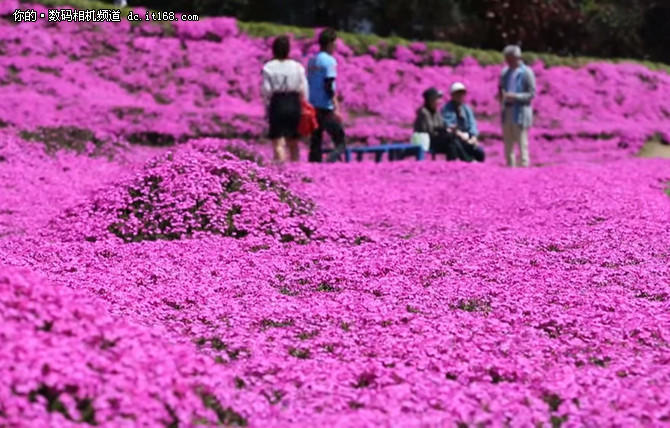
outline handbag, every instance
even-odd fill
[[[422,132],[414,132],[412,135],[411,139],[411,143],[414,145],[418,145],[422,147],[427,152],[430,148],[430,142],[431,144],[430,134]]]
[[[309,136],[319,127],[317,117],[316,110],[305,98],[301,98],[301,115],[299,124],[298,129],[298,133],[305,137]]]

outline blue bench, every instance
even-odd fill
[[[423,161],[425,158],[425,151],[422,146],[404,143],[394,143],[371,146],[365,146],[347,147],[345,153],[345,158],[346,162],[351,162],[352,158],[352,154],[356,154],[357,161],[361,162],[365,153],[375,153],[375,162],[380,162],[384,154],[388,152],[388,157],[389,161],[399,160],[404,158],[407,152],[414,152],[414,155],[418,161]],[[323,149],[324,153],[332,152],[332,149]]]

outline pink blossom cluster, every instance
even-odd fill
[[[348,108],[348,134],[374,144],[406,134],[423,87],[464,80],[479,116],[493,162],[474,164],[450,162],[406,162],[273,165],[267,161],[268,148],[260,142],[264,116],[259,102],[258,71],[269,43],[242,35],[229,18],[179,24],[171,34],[154,25],[9,24],[0,18],[1,69],[0,128],[0,427],[130,426],[373,427],[512,426],[666,426],[670,421],[670,162],[630,156],[650,134],[667,131],[668,76],[631,65],[594,64],[581,69],[534,67],[539,77],[538,120],[533,149],[536,168],[510,169],[497,166],[498,110],[492,99],[499,67],[484,67],[468,60],[456,67],[417,66],[430,53],[418,44],[396,52],[397,59],[376,59],[339,44],[341,87]],[[315,51],[312,41],[295,41],[296,57]],[[10,0],[0,3],[0,17],[25,4]]]
[[[241,239],[248,236],[271,236],[282,242],[305,243],[312,239],[325,239],[322,231],[318,231],[322,222],[315,210],[314,203],[295,194],[287,185],[282,176],[249,160],[242,159],[236,155],[262,161],[244,142],[206,139],[196,141],[151,160],[136,174],[96,193],[89,201],[69,210],[49,227],[49,233],[55,232],[61,239],[94,241],[114,236],[128,242],[181,239],[206,234],[212,234]]]
[[[54,319],[53,329],[73,330],[89,348],[70,336],[57,351],[45,353],[44,340],[24,341],[27,323],[17,328],[23,336],[9,335],[3,323],[5,358],[13,368],[21,361],[61,360],[56,381],[37,367],[7,372],[2,381],[36,388],[3,390],[4,419],[31,416],[55,426],[94,419],[99,424],[117,426],[127,413],[142,421],[178,421],[189,426],[196,418],[243,418],[251,426],[300,426],[317,423],[329,426],[387,426],[399,421],[408,426],[562,424],[566,426],[662,426],[670,415],[668,356],[670,275],[667,244],[670,203],[663,190],[670,179],[667,161],[626,160],[598,164],[584,163],[520,170],[456,163],[341,164],[326,168],[303,164],[290,176],[310,178],[292,182],[289,187],[317,201],[318,208],[376,241],[359,240],[359,246],[330,240],[300,245],[252,238],[228,239],[210,233],[186,240],[127,243],[117,239],[90,242],[47,239],[38,230],[0,238],[0,265],[28,268],[48,278],[54,285],[36,279],[18,280],[16,270],[3,271],[13,284],[48,293],[50,304],[37,303],[36,336],[44,338],[43,321]],[[162,395],[110,410],[106,385],[122,382],[139,370],[147,380],[133,383],[133,394],[152,394],[154,382],[167,395],[165,369],[182,385],[199,385],[203,377],[212,381],[206,400],[180,385],[175,399]],[[128,353],[128,375],[95,346],[102,331],[104,339],[137,344],[146,357]],[[12,176],[11,186],[24,187],[33,195],[53,192],[64,185],[55,178],[68,172],[47,169],[50,180],[31,186],[31,177]],[[86,370],[64,370],[74,363],[54,355],[74,355],[79,362],[95,361],[109,374],[102,378]],[[106,175],[79,176],[88,186],[77,191],[85,197],[118,173],[112,169]],[[18,212],[30,212],[40,199],[13,199]],[[47,158],[17,159],[8,169],[34,162],[47,166],[58,160]],[[34,311],[16,309],[16,299],[3,294],[2,303],[26,317]],[[79,156],[81,170],[110,161]],[[163,368],[166,360],[183,367],[202,367],[199,373]],[[91,322],[79,321],[85,312],[80,306],[100,308]],[[128,330],[98,327],[98,319],[128,325]],[[152,329],[155,339],[144,338],[132,329]],[[71,201],[51,202],[67,211]],[[146,363],[157,371],[132,368]],[[3,220],[12,224],[19,215],[9,215]],[[198,151],[187,145],[184,155]]]
[[[158,426],[179,423],[214,425],[220,422],[229,425],[246,425],[246,419],[232,408],[223,406],[212,390],[227,380],[225,374],[216,373],[215,363],[203,357],[194,356],[188,347],[166,340],[158,331],[129,324],[111,317],[102,303],[62,286],[56,286],[24,270],[2,267],[0,271],[0,316],[2,320],[0,356],[0,422],[5,426],[79,426],[84,425],[129,426]]]

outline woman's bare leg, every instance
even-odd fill
[[[289,149],[291,162],[299,162],[300,158],[300,155],[299,140],[295,139],[287,139],[286,141]]]
[[[284,138],[280,138],[272,141],[273,148],[274,152],[274,160],[280,162],[285,162],[286,156],[285,147],[286,143]]]

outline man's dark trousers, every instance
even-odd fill
[[[331,138],[335,146],[335,150],[327,157],[327,162],[334,162],[338,160],[346,148],[345,141],[345,134],[342,126],[335,117],[333,110],[323,109],[317,109],[318,129],[312,135],[309,156],[309,162],[322,162],[322,152],[323,132],[326,131]]]
[[[435,154],[445,154],[448,161],[460,160],[465,161],[469,161],[470,159],[464,147],[465,143],[452,134],[448,134],[445,130],[439,130],[437,133],[431,136],[431,151]]]
[[[485,153],[482,147],[478,145],[473,145],[466,142],[461,142],[463,148],[466,154],[472,159],[479,162],[484,162],[485,158]]]

